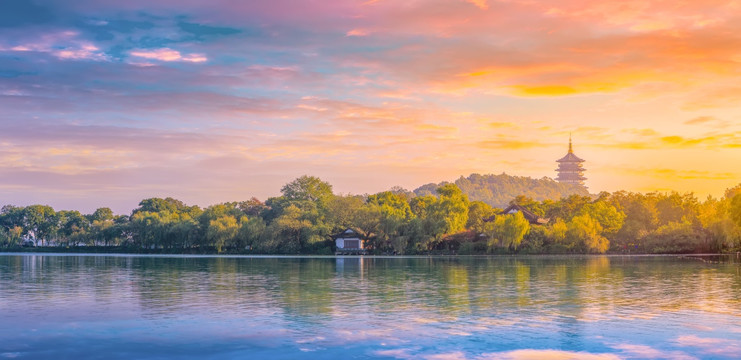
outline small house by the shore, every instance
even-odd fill
[[[366,251],[364,247],[363,240],[360,234],[356,231],[350,228],[348,228],[338,235],[335,236],[336,254],[365,254]]]

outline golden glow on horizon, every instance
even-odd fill
[[[173,195],[193,203],[210,204],[215,200],[197,189],[217,183],[227,200],[277,195],[281,184],[303,174],[318,175],[344,193],[373,193],[398,185],[409,188],[473,173],[555,177],[555,161],[566,153],[569,132],[574,134],[574,152],[584,159],[590,191],[630,191],[673,190],[718,196],[741,180],[741,126],[741,27],[734,17],[741,9],[739,1],[682,2],[623,0],[588,2],[561,0],[548,2],[475,0],[394,2],[390,1],[350,1],[341,6],[322,4],[286,8],[281,1],[257,7],[250,3],[177,4],[178,19],[165,2],[160,12],[144,0],[134,0],[126,6],[107,3],[92,9],[70,5],[69,11],[96,21],[85,26],[18,26],[17,36],[0,37],[0,55],[6,55],[0,65],[11,70],[0,86],[0,101],[7,113],[0,143],[0,176],[6,174],[6,189],[28,183],[59,194],[107,182],[140,190],[132,198],[148,197],[166,181],[182,181]],[[117,21],[143,25],[121,30],[111,24]],[[140,15],[157,12],[157,20]],[[11,189],[0,195],[17,196]]]

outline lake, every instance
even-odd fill
[[[68,359],[89,358],[114,359],[214,358],[223,359],[485,359],[720,359],[741,357],[741,265],[735,257],[681,258],[676,256],[408,257],[261,257],[2,254],[0,258],[0,358]]]

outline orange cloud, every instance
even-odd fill
[[[540,85],[534,86],[520,85],[516,85],[511,87],[514,89],[513,94],[523,96],[556,96],[571,95],[579,93],[575,88],[569,86],[559,85]]]
[[[624,132],[636,135],[645,137],[646,136],[655,136],[659,133],[652,129],[644,128],[642,129],[626,129],[622,131]]]
[[[654,137],[640,141],[627,141],[613,140],[606,142],[591,144],[591,146],[603,148],[626,149],[636,150],[651,149],[664,149],[668,148],[683,149],[695,148],[701,146],[707,148],[741,148],[741,134],[737,133],[727,133],[693,138],[675,135]]]
[[[493,128],[514,128],[518,126],[514,123],[510,122],[505,122],[495,121],[493,122],[489,122],[488,121],[487,126]]]
[[[737,178],[738,174],[727,172],[717,172],[693,170],[688,170],[672,169],[661,168],[657,169],[626,169],[620,170],[630,172],[636,175],[645,176],[649,176],[653,178],[668,180],[673,179],[691,179],[714,180],[731,180]]]
[[[685,121],[684,124],[699,124],[711,122],[717,120],[715,117],[711,116],[701,116]]]
[[[489,6],[488,5],[487,0],[465,0],[465,1],[474,5],[478,7],[483,10],[487,10]]]
[[[500,139],[498,140],[489,140],[481,141],[476,144],[478,148],[491,149],[514,149],[512,150],[520,149],[546,147],[551,145],[537,142],[529,141],[510,140]]]
[[[724,88],[719,88],[708,91],[703,91],[685,104],[684,109],[692,111],[714,108],[733,107],[737,106],[741,100],[741,87],[728,87]]]
[[[380,54],[363,55],[363,60],[370,68],[387,70],[410,86],[426,85],[431,93],[458,94],[474,89],[522,97],[555,97],[579,94],[612,93],[648,85],[656,87],[663,84],[661,91],[642,95],[652,97],[665,95],[669,91],[684,94],[690,89],[741,75],[741,68],[736,51],[741,45],[736,24],[729,15],[741,10],[730,2],[718,1],[671,6],[667,2],[613,1],[587,3],[564,0],[551,2],[512,1],[497,3],[497,12],[475,11],[454,4],[434,6],[421,4],[399,7],[390,2],[379,4],[374,11],[364,14],[366,19],[396,38],[414,37],[416,43],[395,47]],[[489,6],[483,1],[469,1],[480,7]]]

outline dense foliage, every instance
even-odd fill
[[[109,208],[100,208],[90,215],[75,211],[56,211],[45,204],[22,207],[7,205],[0,210],[0,248],[15,249],[32,246],[56,249],[62,248],[106,251],[289,254],[331,254],[335,251],[333,236],[350,227],[361,234],[368,252],[376,254],[398,254],[579,253],[672,253],[734,251],[741,250],[741,185],[727,190],[723,198],[700,201],[691,194],[665,193],[640,194],[622,191],[591,196],[575,194],[555,200],[535,200],[527,196],[516,196],[508,203],[517,204],[550,221],[544,225],[533,225],[519,212],[506,214],[483,201],[471,201],[457,184],[442,184],[430,192],[416,194],[398,188],[377,194],[361,196],[333,194],[331,185],[315,177],[303,176],[285,185],[280,196],[267,199],[264,203],[256,199],[213,205],[204,209],[170,198],[153,198],[142,200],[131,215],[114,215]]]
[[[588,190],[583,186],[558,182],[546,177],[540,179],[518,176],[511,176],[503,173],[499,175],[488,175],[472,174],[466,178],[462,176],[454,182],[471,201],[481,201],[494,207],[505,208],[515,196],[525,196],[539,201],[548,200],[555,200],[572,195],[589,195]],[[420,196],[434,194],[437,188],[446,182],[438,184],[426,184],[414,190],[414,194]]]

